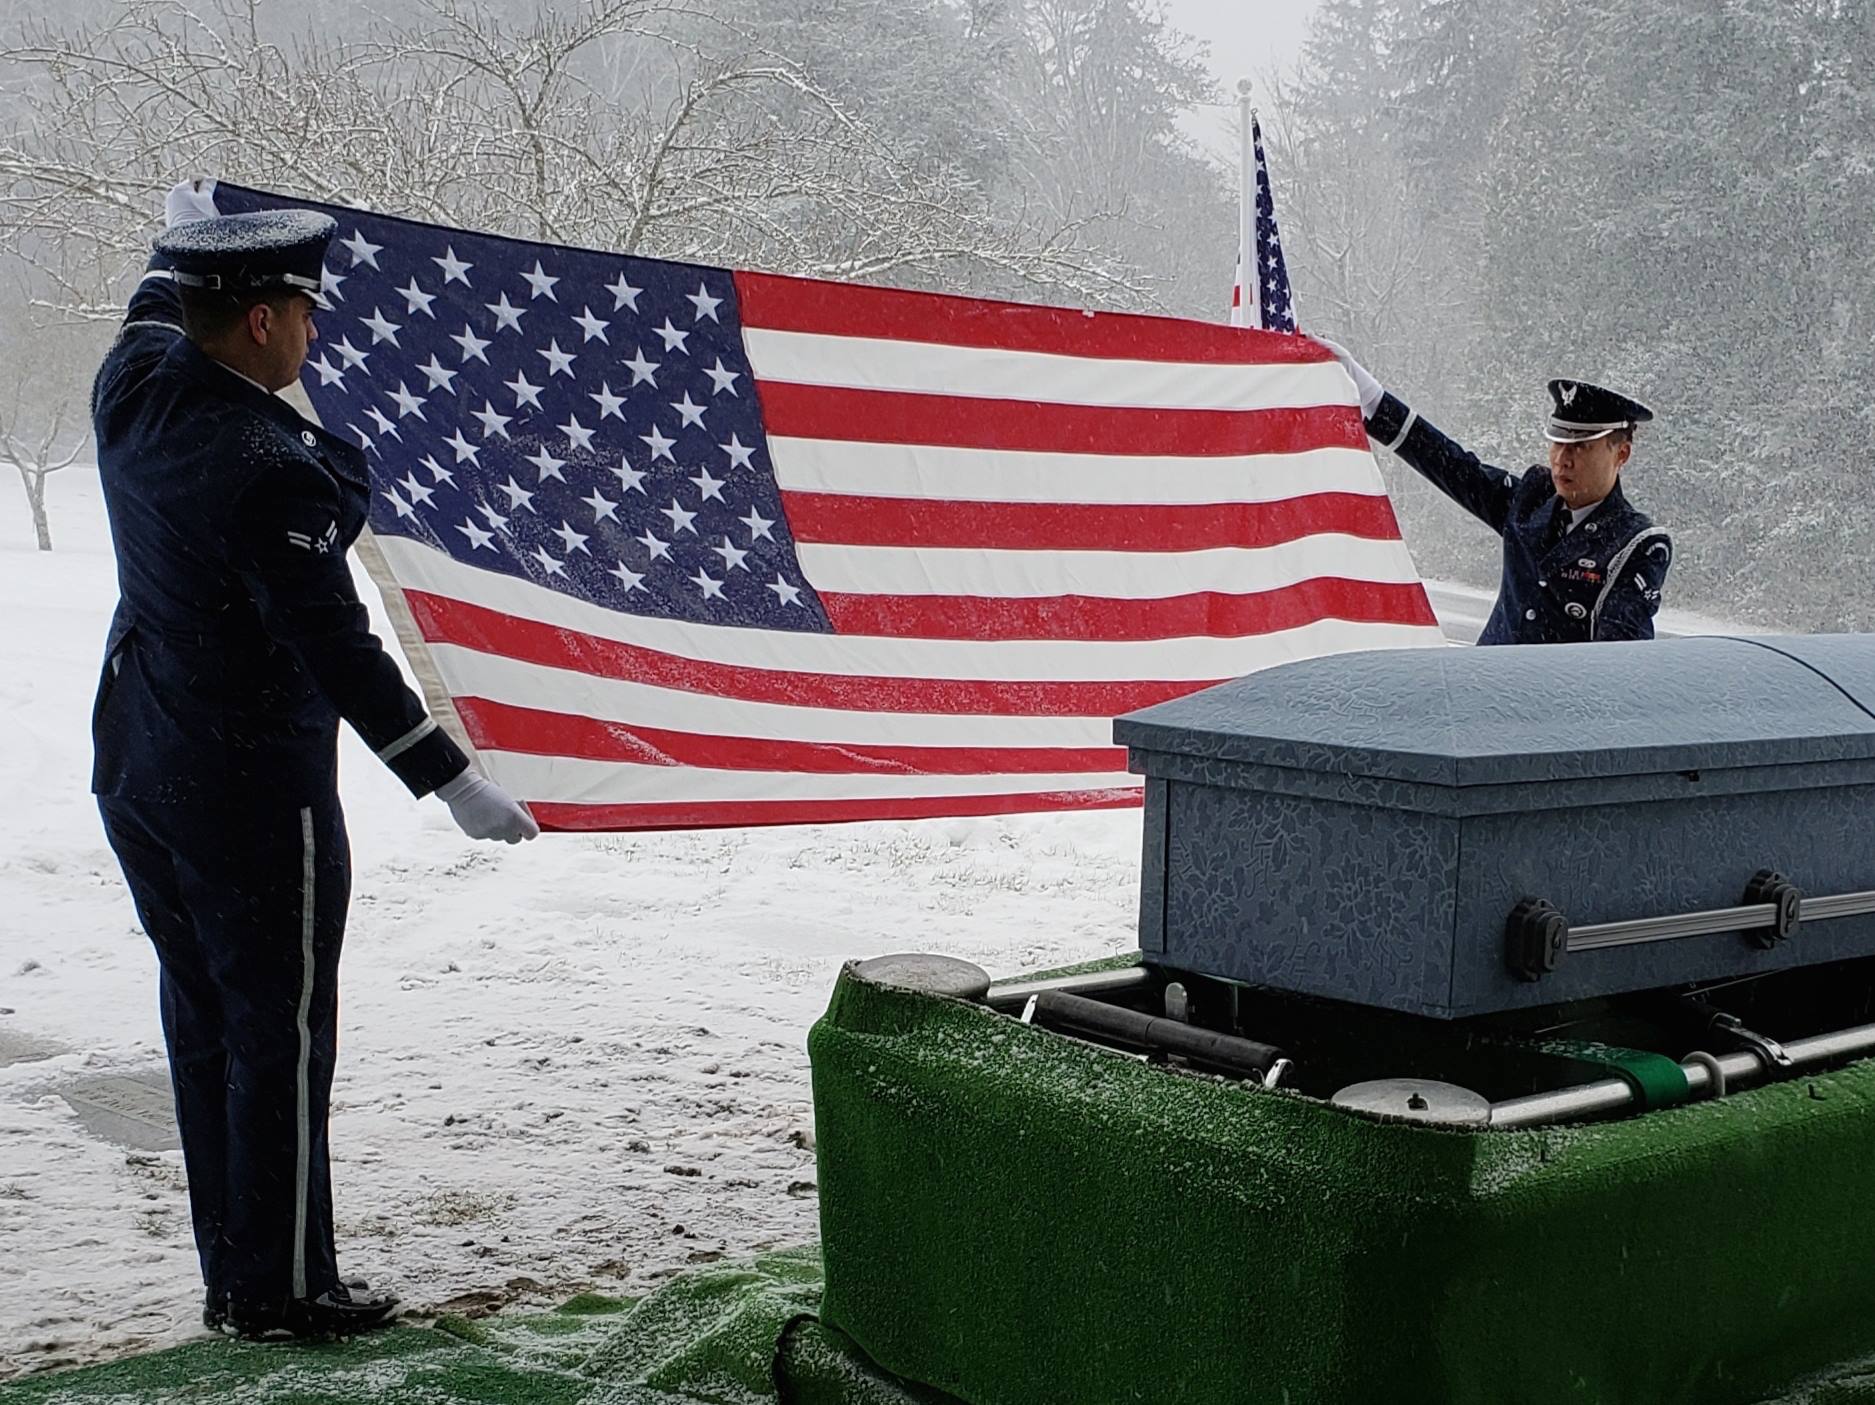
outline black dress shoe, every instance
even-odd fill
[[[203,1326],[210,1331],[220,1331],[226,1320],[226,1295],[217,1296],[212,1290],[206,1291],[202,1317]]]
[[[286,1341],[325,1339],[350,1336],[390,1323],[396,1312],[400,1300],[389,1291],[373,1291],[361,1280],[349,1280],[314,1298],[263,1305],[243,1304],[230,1299],[219,1330],[233,1337],[250,1341]]]

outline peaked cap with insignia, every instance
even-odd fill
[[[1545,431],[1545,437],[1555,443],[1584,442],[1602,438],[1618,430],[1631,429],[1654,418],[1652,410],[1634,399],[1586,382],[1556,379],[1547,383],[1553,406]]]
[[[332,218],[312,210],[268,210],[194,220],[168,229],[153,242],[155,251],[170,261],[176,281],[184,286],[239,292],[279,289],[305,293],[318,301],[326,252],[338,226]]]

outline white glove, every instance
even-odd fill
[[[1329,349],[1353,380],[1359,396],[1364,417],[1372,417],[1385,393],[1384,389],[1378,381],[1339,344],[1317,335],[1313,339]]]
[[[213,199],[216,183],[213,179],[197,178],[193,180],[180,182],[171,188],[165,199],[165,222],[167,227],[220,215]]]
[[[540,833],[539,827],[527,810],[500,787],[469,768],[436,790],[435,794],[448,805],[453,819],[464,834],[473,839],[498,839],[510,844],[533,839]]]

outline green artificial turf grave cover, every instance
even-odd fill
[[[430,1327],[403,1326],[340,1343],[312,1346],[250,1345],[209,1338],[162,1352],[0,1385],[0,1405],[181,1405],[531,1405],[943,1405],[936,1394],[896,1384],[870,1365],[845,1340],[814,1321],[821,1281],[817,1248],[810,1247],[686,1274],[637,1303],[585,1295],[552,1312],[508,1315],[473,1321],[446,1317]]]
[[[1328,1402],[1577,1402],[1721,1405],[1787,1395],[1810,1372],[1875,1351],[1875,1062],[1620,1122],[1471,1134],[1376,1122],[1294,1095],[1165,1071],[964,1004],[871,985],[847,971],[811,1037],[826,1285],[822,1316],[887,1369],[979,1405],[1084,1405],[1107,1401],[1216,1405]],[[1787,1396],[1806,1405],[1875,1400],[1866,1368],[1847,1368]]]

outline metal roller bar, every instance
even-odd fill
[[[1065,991],[1082,994],[1091,994],[1117,991],[1145,985],[1151,980],[1151,974],[1145,966],[1131,966],[1107,971],[1089,972],[1005,983],[992,985],[986,997],[987,1003],[996,1008],[1021,1006],[1032,996],[1048,991]]]
[[[1777,913],[1775,904],[1765,903],[1587,925],[1571,928],[1566,950],[1576,952],[1719,933],[1748,931],[1771,924]],[[1799,907],[1801,922],[1875,913],[1875,890],[1804,898]]]
[[[1057,990],[1040,993],[1032,1022],[1060,1031],[1111,1040],[1167,1054],[1173,1054],[1241,1074],[1262,1076],[1286,1056],[1280,1048],[1256,1041],[1090,1000],[1082,996]]]
[[[1489,1126],[1506,1129],[1545,1124],[1615,1111],[1630,1106],[1635,1099],[1628,1083],[1618,1078],[1496,1102],[1491,1106]],[[1875,1024],[1868,1024],[1790,1041],[1782,1046],[1794,1069],[1875,1053]],[[1760,1078],[1767,1070],[1767,1060],[1754,1051],[1735,1051],[1716,1058],[1728,1087]],[[1690,1091],[1696,1095],[1712,1087],[1711,1073],[1703,1062],[1681,1061]]]

